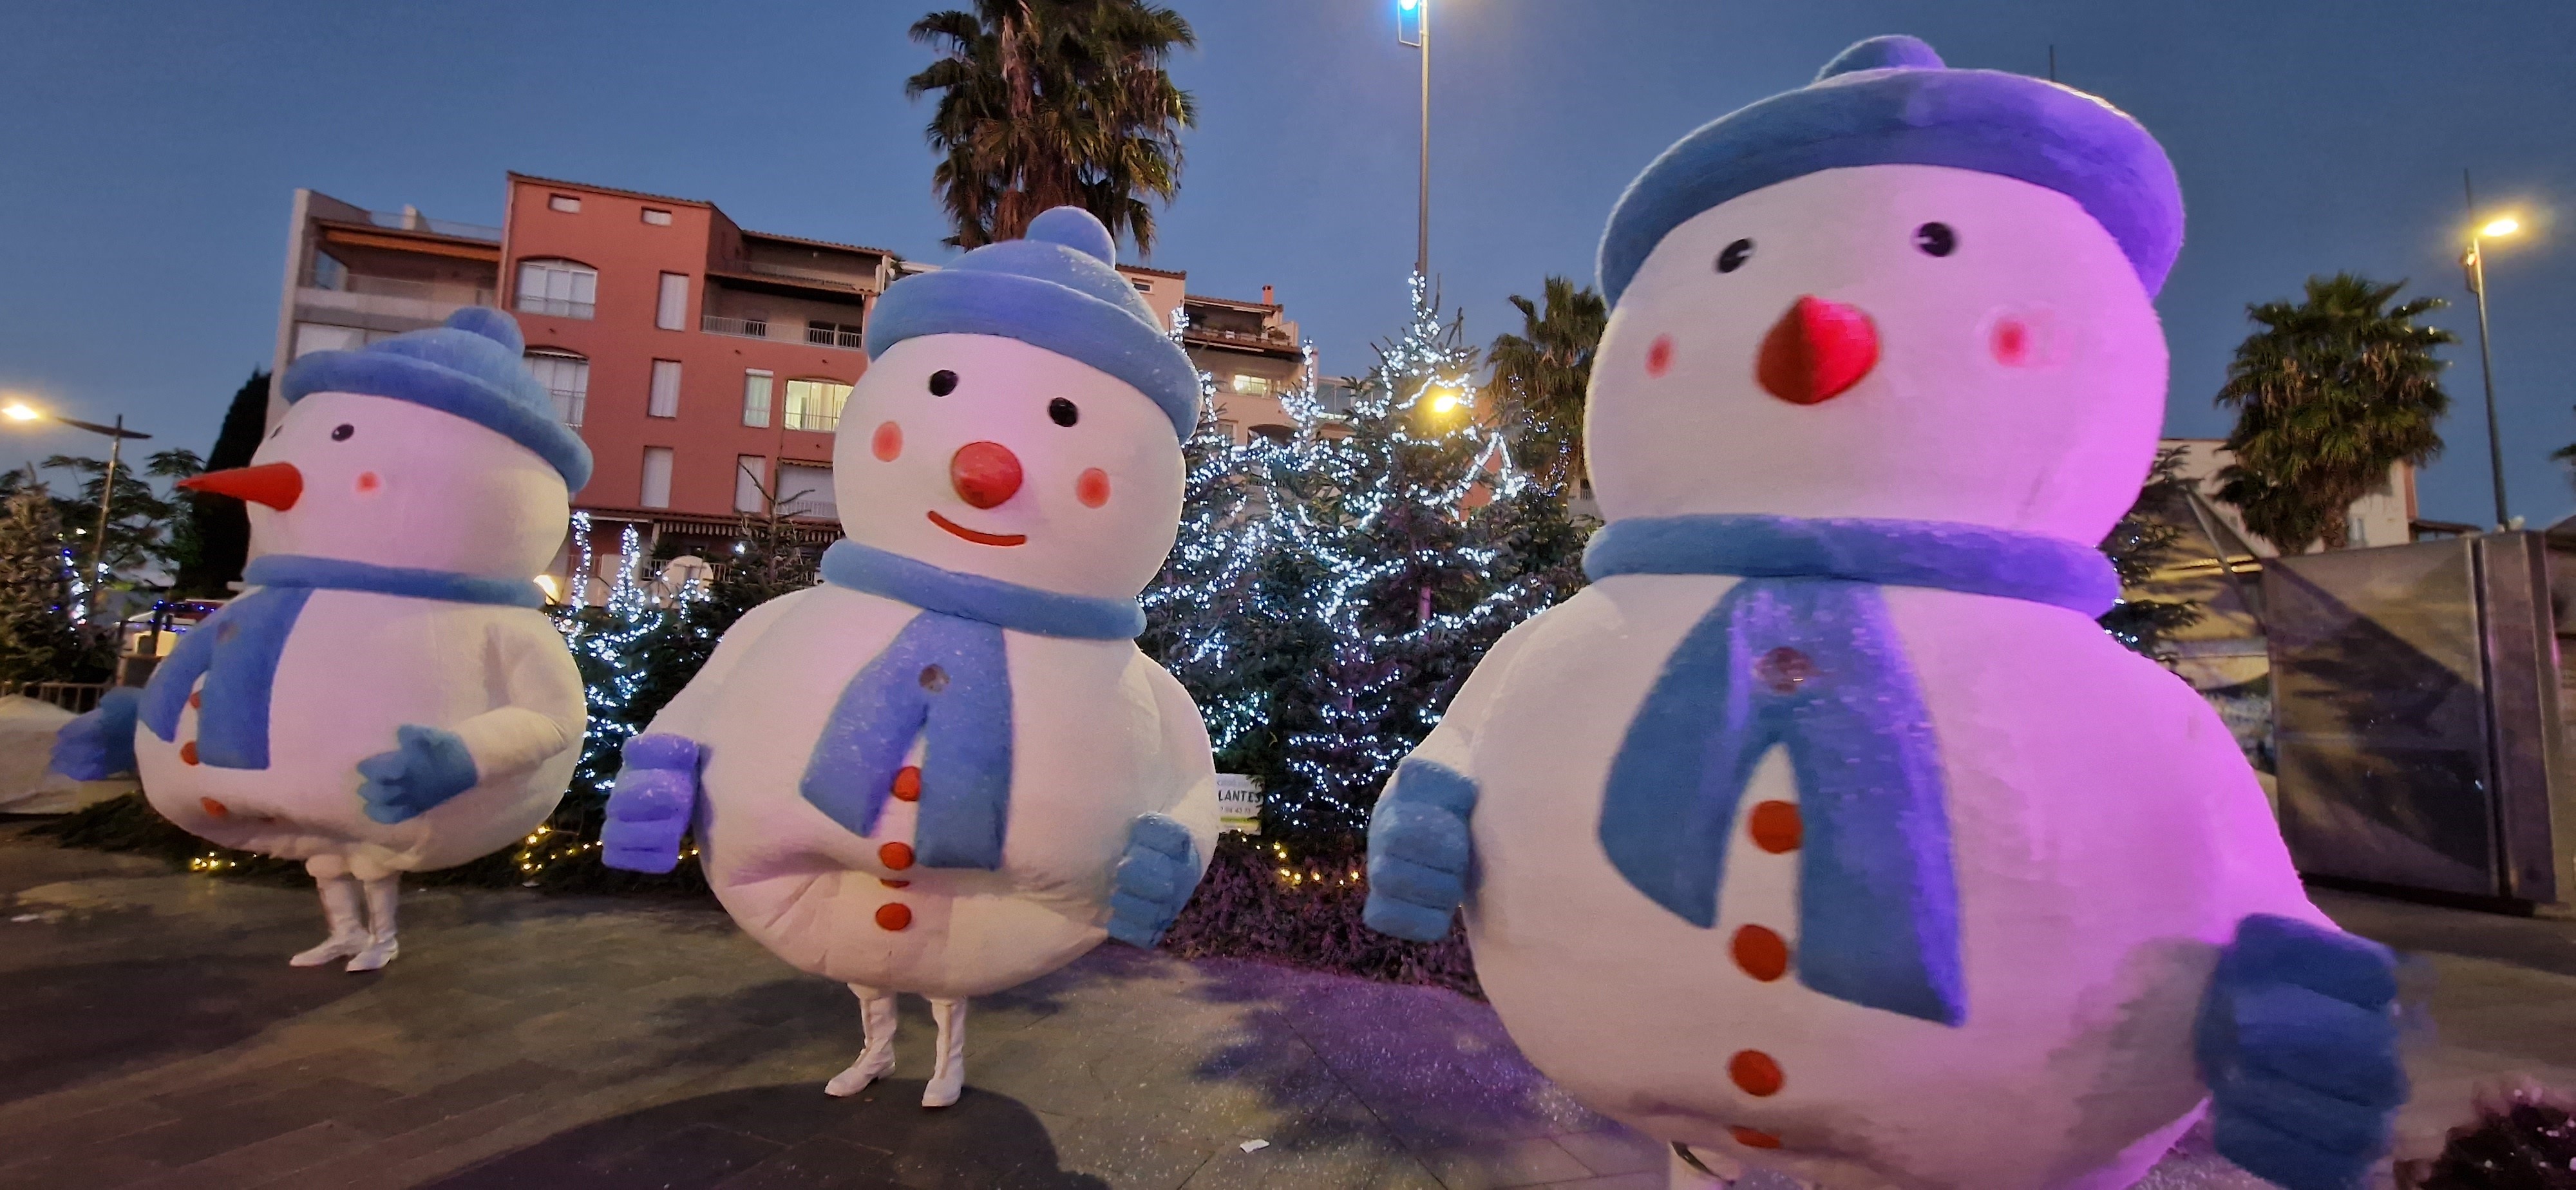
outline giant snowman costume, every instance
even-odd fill
[[[2116,1190],[2137,1180],[2212,1101],[2220,1152],[2285,1186],[2348,1187],[2382,1150],[2399,1101],[2387,953],[2337,931],[2305,898],[2255,780],[2222,724],[2191,689],[2096,626],[2118,585],[2094,547],[2132,500],[2157,444],[2167,360],[2151,298],[2179,249],[2181,211],[2171,166],[2143,128],[2093,96],[2018,75],[1947,68],[1918,40],[1886,37],[1854,46],[1806,86],[1704,126],[1659,157],[1620,199],[1601,249],[1601,284],[1614,310],[1597,357],[1587,423],[1591,472],[1607,523],[1586,554],[1594,585],[1502,638],[1391,784],[1372,821],[1370,924],[1403,937],[1438,938],[1462,903],[1481,981],[1516,1041],[1538,1067],[1589,1104],[1676,1146],[1677,1185],[1761,1167],[1839,1190]]]
[[[293,362],[280,380],[289,409],[246,468],[202,474],[179,486],[249,501],[252,552],[242,594],[185,636],[140,692],[121,690],[58,735],[55,766],[75,777],[138,770],[149,802],[170,821],[216,844],[304,862],[319,887],[330,935],[290,961],[306,967],[346,958],[348,971],[376,970],[395,957],[398,874],[456,866],[509,845],[543,822],[563,797],[586,728],[583,688],[565,641],[538,609],[545,599],[532,580],[564,539],[570,492],[586,482],[593,460],[522,363],[523,341],[514,320],[495,309],[466,308],[438,328],[401,335],[357,351],[314,352]]]
[[[1135,599],[1174,543],[1184,472],[1178,441],[1195,423],[1200,397],[1194,368],[1113,265],[1115,241],[1088,212],[1060,207],[1033,220],[1026,239],[977,248],[946,269],[894,284],[873,311],[865,343],[873,361],[842,410],[833,479],[847,537],[824,554],[821,584],[756,607],[729,631],[702,671],[627,749],[605,839],[609,865],[667,872],[692,825],[709,882],[733,917],[767,947],[799,968],[848,984],[862,1005],[864,1051],[826,1090],[849,1096],[892,1069],[897,991],[929,997],[940,1034],[924,1106],[953,1104],[962,1090],[966,1001],[1057,969],[1109,937],[1150,947],[1196,888],[1218,828],[1211,749],[1197,709],[1179,684],[1131,643],[1145,624]]]

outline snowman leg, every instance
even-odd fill
[[[891,1070],[895,1062],[892,1048],[897,1025],[897,1006],[894,994],[852,983],[849,987],[862,1007],[863,1049],[858,1059],[849,1067],[828,1082],[825,1089],[828,1095],[843,1097],[855,1094]]]
[[[1715,1151],[1691,1149],[1678,1143],[1672,1145],[1669,1180],[1670,1190],[1730,1190],[1745,1173],[1741,1163]]]
[[[307,861],[308,872],[315,877],[330,935],[323,942],[290,958],[290,965],[297,967],[318,966],[357,954],[367,943],[361,914],[359,885],[337,856],[317,856]]]
[[[380,969],[398,955],[397,910],[399,872],[364,880],[363,888],[369,922],[366,946],[352,957],[345,969],[350,972],[365,972]]]
[[[965,1076],[963,1053],[968,1001],[963,998],[945,1000],[933,998],[930,1003],[938,1029],[936,1063],[932,1074],[925,1087],[922,1102],[924,1107],[938,1108],[952,1105],[960,1097]]]

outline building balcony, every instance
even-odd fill
[[[518,300],[517,309],[521,312],[549,316],[588,320],[595,318],[595,303],[553,298],[540,297],[523,293]]]
[[[1285,329],[1275,327],[1254,331],[1215,328],[1193,323],[1183,330],[1184,344],[1211,346],[1293,356],[1300,355],[1300,349]]]
[[[796,342],[843,350],[859,351],[864,349],[863,333],[844,324],[818,325],[765,318],[743,318],[706,314],[701,317],[701,331],[711,334],[786,342]]]
[[[380,330],[405,330],[437,325],[461,306],[494,304],[495,294],[492,288],[465,284],[444,284],[344,273],[327,286],[307,282],[295,291],[299,319],[363,326]]]

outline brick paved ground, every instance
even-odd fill
[[[1451,994],[1233,962],[1186,963],[1109,946],[1055,976],[976,1003],[966,1098],[942,1113],[916,1106],[931,1034],[925,1006],[907,1000],[897,1078],[855,1101],[826,1098],[819,1085],[856,1055],[858,1014],[847,992],[784,967],[707,907],[472,891],[413,891],[405,899],[404,956],[379,976],[287,968],[282,959],[319,933],[310,893],[172,873],[152,862],[32,844],[0,825],[0,1187],[387,1187],[1062,1188],[1368,1187],[1403,1190],[1536,1186],[1614,1190],[1663,1186],[1657,1147],[1581,1108],[1525,1066],[1485,1007]],[[2484,919],[2345,898],[2334,905],[2366,930],[2486,958],[2439,956],[2441,1040],[2417,1045],[2427,1100],[2408,1119],[2419,1142],[2447,1125],[2470,1080],[2512,1068],[2576,1078],[2576,932],[2557,924]],[[2256,1185],[2205,1156],[2176,1156],[2145,1185],[2152,1190]]]

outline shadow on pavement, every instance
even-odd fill
[[[112,1075],[130,1065],[155,1064],[216,1051],[374,984],[375,978],[349,975],[336,968],[291,969],[282,957],[193,956],[0,971],[0,1091],[1,1103]]]
[[[1052,1140],[1036,1115],[1016,1100],[971,1088],[956,1105],[939,1111],[919,1107],[920,1080],[882,1081],[851,1100],[826,1097],[813,1083],[741,1089],[682,1100],[577,1127],[520,1150],[484,1161],[432,1184],[435,1190],[496,1190],[525,1187],[579,1190],[649,1186],[664,1189],[780,1187],[899,1190],[1109,1190],[1101,1179],[1063,1170]]]

